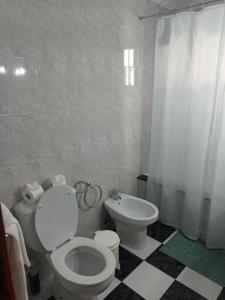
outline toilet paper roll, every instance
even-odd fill
[[[29,204],[33,204],[37,201],[39,201],[41,197],[44,193],[44,191],[41,185],[38,184],[38,185],[27,184],[25,188],[22,191],[22,197],[25,202]]]
[[[53,186],[62,185],[66,185],[66,179],[64,175],[58,174],[60,175],[54,175],[54,176],[50,178],[51,184]]]

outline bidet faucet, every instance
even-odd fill
[[[118,200],[123,198],[119,195],[119,190],[113,189],[115,190],[110,191],[110,197],[113,199]]]

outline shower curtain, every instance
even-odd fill
[[[205,241],[207,248],[225,248],[225,4],[210,6],[198,12],[187,12],[159,19],[157,28],[155,60],[155,75],[152,120],[149,169],[148,200],[156,204],[160,212],[160,220],[164,223],[181,229],[184,234],[193,239],[201,239]]]

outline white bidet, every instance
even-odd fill
[[[146,245],[147,231],[147,226],[157,221],[159,212],[157,207],[151,203],[145,200],[125,194],[119,193],[120,199],[107,198],[104,203],[106,209],[109,213],[111,217],[115,220],[117,233],[120,235],[121,243],[135,249],[144,249]]]

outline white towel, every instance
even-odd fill
[[[16,295],[16,300],[28,300],[27,290],[26,277],[25,272],[24,265],[30,266],[30,264],[27,253],[21,228],[17,220],[11,213],[7,207],[2,203],[1,203],[5,232],[10,236],[7,240],[7,244],[8,248],[10,265],[13,283]]]

